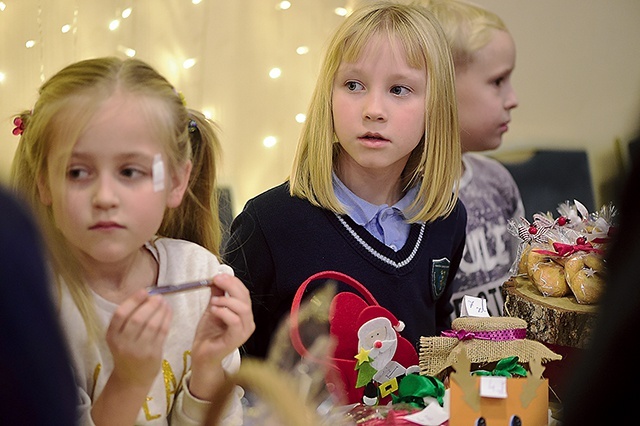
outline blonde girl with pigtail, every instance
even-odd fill
[[[107,57],[80,61],[65,67],[42,85],[34,108],[19,115],[15,132],[21,136],[11,170],[11,185],[33,206],[46,238],[62,326],[72,354],[80,397],[78,425],[200,425],[210,407],[210,399],[226,378],[240,367],[239,348],[254,330],[249,293],[230,267],[217,260],[221,235],[216,203],[216,170],[220,147],[214,126],[200,113],[186,108],[181,96],[162,75],[141,60]],[[237,388],[224,416],[224,424],[242,424],[241,388]],[[199,281],[209,284],[190,291],[162,293],[171,285]]]

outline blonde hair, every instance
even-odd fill
[[[356,61],[367,43],[373,36],[380,35],[399,40],[403,46],[408,64],[413,67],[424,70],[427,83],[425,134],[410,156],[401,177],[403,190],[419,185],[416,198],[406,212],[409,222],[424,221],[429,222],[451,213],[457,201],[458,178],[461,174],[461,153],[458,124],[453,63],[444,34],[435,18],[422,7],[387,1],[382,1],[363,5],[348,16],[332,37],[328,46],[297,148],[290,178],[290,195],[306,199],[313,204],[341,214],[346,212],[336,197],[332,185],[332,173],[335,160],[341,151],[340,144],[336,143],[332,115],[332,94],[333,80],[342,61]]]
[[[191,160],[193,165],[187,190],[180,207],[166,210],[158,235],[189,240],[204,246],[218,256],[221,234],[216,187],[216,165],[219,159],[221,146],[213,126],[201,113],[186,108],[181,96],[167,80],[148,64],[140,60],[106,57],[80,61],[63,68],[42,85],[34,109],[24,111],[20,114],[24,127],[12,165],[10,179],[15,190],[30,203],[38,218],[48,246],[51,262],[58,284],[64,281],[81,313],[91,336],[95,338],[100,331],[96,319],[90,292],[83,282],[81,268],[69,249],[69,244],[56,226],[51,207],[40,203],[38,181],[47,185],[47,158],[53,144],[62,141],[69,156],[74,145],[102,103],[118,90],[146,99],[160,100],[164,106],[160,109],[141,108],[140,115],[149,120],[165,148],[170,173]]]
[[[473,54],[491,42],[494,30],[509,32],[506,26],[500,17],[494,13],[470,2],[454,0],[418,0],[417,3],[427,8],[439,21],[445,33],[451,49],[455,65],[459,69],[464,69],[473,59]]]

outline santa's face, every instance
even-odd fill
[[[384,317],[378,317],[365,322],[358,331],[359,342],[359,347],[369,351],[368,355],[371,360],[371,366],[379,372],[391,361],[395,353],[397,346],[397,336],[390,321]]]
[[[382,342],[388,339],[387,336],[387,331],[386,327],[382,326],[371,330],[366,334],[363,337],[361,344],[363,348],[371,349],[375,347],[375,341]]]

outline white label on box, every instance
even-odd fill
[[[488,314],[486,299],[467,295],[464,295],[462,301],[461,306],[461,310],[460,317],[489,317],[489,312]]]
[[[499,398],[507,398],[507,377],[501,376],[480,376],[480,397]]]

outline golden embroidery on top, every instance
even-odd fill
[[[145,415],[146,420],[150,421],[158,418],[162,416],[159,414],[152,415],[149,408],[148,403],[150,401],[154,398],[147,396],[142,408]]]

